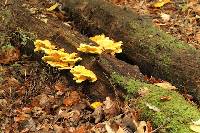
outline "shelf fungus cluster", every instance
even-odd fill
[[[92,82],[95,82],[97,79],[96,75],[92,72],[93,71],[88,70],[83,66],[77,65],[79,66],[76,66],[69,71],[74,75],[74,78],[72,79],[76,80],[77,83],[80,83],[88,79]]]
[[[42,60],[51,66],[54,67],[58,68],[60,70],[66,69],[70,69],[70,71],[74,76],[74,81],[75,79],[77,83],[80,83],[86,80],[93,82],[97,80],[96,76],[92,71],[88,70],[83,66],[75,66],[76,62],[77,62],[83,59],[82,58],[77,56],[77,53],[71,53],[71,54],[64,51],[64,49],[58,49],[53,45],[52,45],[50,41],[46,40],[36,40],[34,43],[35,47],[34,51],[42,51],[46,54],[42,57]]]
[[[101,35],[97,35],[93,37],[90,37],[90,41],[91,40],[97,43],[98,46],[93,46],[86,44],[82,43],[78,49],[78,51],[84,52],[86,53],[101,54],[103,52],[110,53],[111,55],[115,55],[117,53],[121,53],[122,51],[121,47],[122,45],[122,41],[116,42],[112,41],[114,40],[109,39],[109,37],[105,37],[105,35],[103,34]]]
[[[58,49],[48,40],[36,40],[34,43],[35,47],[34,51],[36,52],[38,51],[42,51],[46,54],[42,57],[42,60],[51,66],[54,67],[58,68],[59,70],[68,69],[70,70],[74,77],[73,79],[76,80],[77,83],[80,83],[86,80],[88,80],[92,82],[95,82],[97,79],[96,75],[91,71],[87,69],[83,66],[77,65],[79,66],[75,66],[75,65],[78,61],[82,60],[82,58],[77,56],[77,53],[68,53],[63,50],[65,49]],[[97,43],[98,46],[92,46],[84,43],[80,44],[79,48],[77,48],[77,50],[82,52],[96,54],[100,54],[103,52],[105,52],[114,55],[117,53],[121,53],[122,51],[121,47],[122,43],[121,41],[117,42],[113,42],[115,41],[109,39],[109,37],[105,37],[105,35],[101,34],[103,35],[97,35],[93,37],[90,37],[91,40]]]

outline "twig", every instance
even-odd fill
[[[4,5],[5,6],[8,4],[8,0],[5,0]]]

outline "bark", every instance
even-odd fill
[[[84,43],[92,45],[97,45],[86,37],[82,35],[78,32],[74,30],[70,27],[63,24],[63,22],[59,20],[57,16],[53,16],[52,14],[46,14],[49,12],[42,11],[47,17],[48,21],[45,23],[39,19],[41,13],[32,14],[26,7],[22,7],[25,1],[18,1],[18,4],[13,4],[9,5],[6,9],[1,10],[2,14],[0,14],[8,20],[4,21],[0,21],[0,25],[3,25],[2,33],[8,34],[4,36],[9,36],[11,43],[15,46],[20,48],[21,52],[25,54],[30,55],[37,60],[41,60],[42,54],[38,53],[34,53],[34,47],[33,40],[38,39],[42,39],[40,40],[46,39],[51,41],[56,47],[63,48],[68,52],[77,52],[83,59],[80,64],[93,71],[97,75],[98,81],[94,83],[88,83],[77,85],[77,88],[81,88],[86,91],[84,92],[88,95],[94,100],[96,98],[103,99],[108,96],[115,98],[117,93],[121,95],[122,91],[121,89],[119,92],[114,93],[113,87],[110,82],[106,77],[101,68],[95,65],[99,57],[94,55],[80,53],[76,50],[79,47],[80,43]],[[139,72],[139,68],[138,71],[133,71],[131,75],[137,75]],[[74,78],[69,74],[66,75],[72,78],[70,79]],[[137,77],[142,78],[143,77]]]
[[[188,123],[192,120],[198,120],[200,115],[200,114],[197,108],[186,101],[181,95],[174,91],[166,90],[162,88],[154,86],[155,85],[148,84],[143,81],[144,77],[140,72],[138,67],[128,64],[127,63],[109,55],[94,56],[92,55],[84,54],[84,61],[81,62],[81,64],[94,71],[98,78],[97,82],[93,83],[89,83],[87,82],[76,86],[81,88],[95,100],[95,97],[104,99],[107,96],[117,97],[121,98],[120,94],[125,90],[129,92],[130,95],[134,94],[136,101],[135,106],[143,111],[141,115],[143,120],[151,119],[155,127],[162,126],[160,125],[166,126],[166,130],[170,132],[174,132],[181,131],[190,133]],[[10,20],[12,20],[12,25],[6,23],[6,28],[9,32],[5,34],[15,33],[12,37],[12,44],[15,43],[15,45],[22,48],[23,50],[33,52],[33,48],[34,49],[32,40],[27,41],[21,36],[25,36],[26,33],[32,34],[39,39],[48,39],[54,42],[57,47],[63,48],[67,51],[73,52],[77,52],[76,49],[81,42],[91,43],[95,44],[86,37],[77,32],[73,31],[68,27],[62,24],[62,22],[55,18],[49,17],[47,18],[49,19],[47,24],[36,18],[38,14],[32,15],[24,8],[19,5],[23,4],[15,5],[15,4],[3,11],[9,12],[10,16]],[[139,90],[145,87],[149,89],[149,93],[142,97],[138,97]],[[162,111],[158,113],[149,109],[146,105],[146,103],[156,106]],[[160,102],[160,97],[164,95],[171,96],[171,100],[164,102]],[[19,37],[18,39],[16,35],[16,32],[18,33]],[[41,56],[36,54],[37,58]],[[5,24],[1,20],[0,23]],[[169,119],[169,122],[164,120]],[[174,116],[174,111],[176,113]]]
[[[144,74],[151,75],[168,81],[174,84],[183,91],[187,91],[194,96],[197,101],[200,102],[200,63],[200,52],[187,44],[178,40],[155,27],[152,24],[147,17],[143,17],[138,15],[132,11],[126,8],[122,8],[109,3],[102,0],[62,0],[64,9],[63,10],[71,14],[71,18],[79,29],[88,35],[100,34],[103,33],[117,41],[123,41],[123,54],[117,56],[121,59],[126,61],[129,63],[138,65],[141,70]]]

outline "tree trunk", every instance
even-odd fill
[[[120,88],[127,90],[129,94],[135,96],[136,100],[134,107],[137,106],[138,109],[142,110],[141,115],[142,119],[146,120],[151,119],[155,127],[163,125],[164,129],[168,132],[184,132],[193,133],[190,131],[188,123],[199,119],[200,113],[198,109],[194,106],[187,102],[181,95],[174,91],[168,90],[143,82],[144,76],[140,72],[138,67],[128,64],[109,55],[102,55],[98,57],[86,54],[84,54],[84,61],[81,62],[81,64],[94,71],[98,78],[97,82],[93,83],[88,83],[88,82],[78,85],[78,87],[82,87],[89,94],[94,97],[103,98],[107,96],[113,96],[118,89],[121,92]],[[14,32],[15,33],[11,40],[13,44],[21,48],[26,51],[34,51],[33,40],[25,40],[24,36],[28,34],[37,37],[37,39],[48,39],[55,43],[57,47],[63,48],[67,51],[73,52],[77,52],[76,49],[80,43],[86,42],[95,44],[87,38],[65,26],[62,22],[55,18],[48,17],[48,23],[45,23],[40,20],[35,18],[39,14],[32,15],[24,8],[20,6],[21,4],[16,5],[14,4],[7,9],[2,11],[4,14],[8,13],[9,19],[13,22],[5,24],[2,20],[0,24],[5,25],[9,33]],[[147,90],[146,94],[142,96],[138,96],[141,89],[146,87]],[[170,97],[169,101],[160,101],[161,96],[166,96]],[[158,107],[158,112],[149,109],[149,105]],[[20,37],[16,39],[16,32],[19,33]],[[41,56],[36,54],[39,58]],[[6,29],[3,31],[6,32]]]
[[[71,13],[71,18],[79,29],[88,35],[100,34],[103,33],[112,38],[118,41],[123,41],[123,54],[118,55],[119,58],[128,62],[134,64],[138,65],[141,70],[144,74],[151,75],[168,81],[174,84],[179,88],[185,91],[186,90],[195,97],[198,102],[200,102],[200,63],[200,52],[187,44],[178,40],[155,27],[153,25],[147,18],[139,16],[137,14],[126,8],[121,8],[109,3],[102,0],[62,0],[64,9],[64,11]]]

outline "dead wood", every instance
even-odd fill
[[[194,48],[191,47],[187,44],[178,40],[155,27],[149,20],[149,19],[138,15],[129,9],[121,7],[118,7],[110,3],[106,2],[102,0],[63,0],[64,11],[71,13],[71,18],[75,23],[80,30],[85,32],[89,36],[97,33],[99,34],[103,33],[112,38],[118,41],[124,41],[123,49],[124,47],[123,54],[119,55],[119,58],[123,60],[128,61],[129,63],[138,65],[144,74],[151,75],[168,81],[174,84],[184,92],[185,90],[194,96],[199,103],[200,101],[200,62],[200,52]]]

